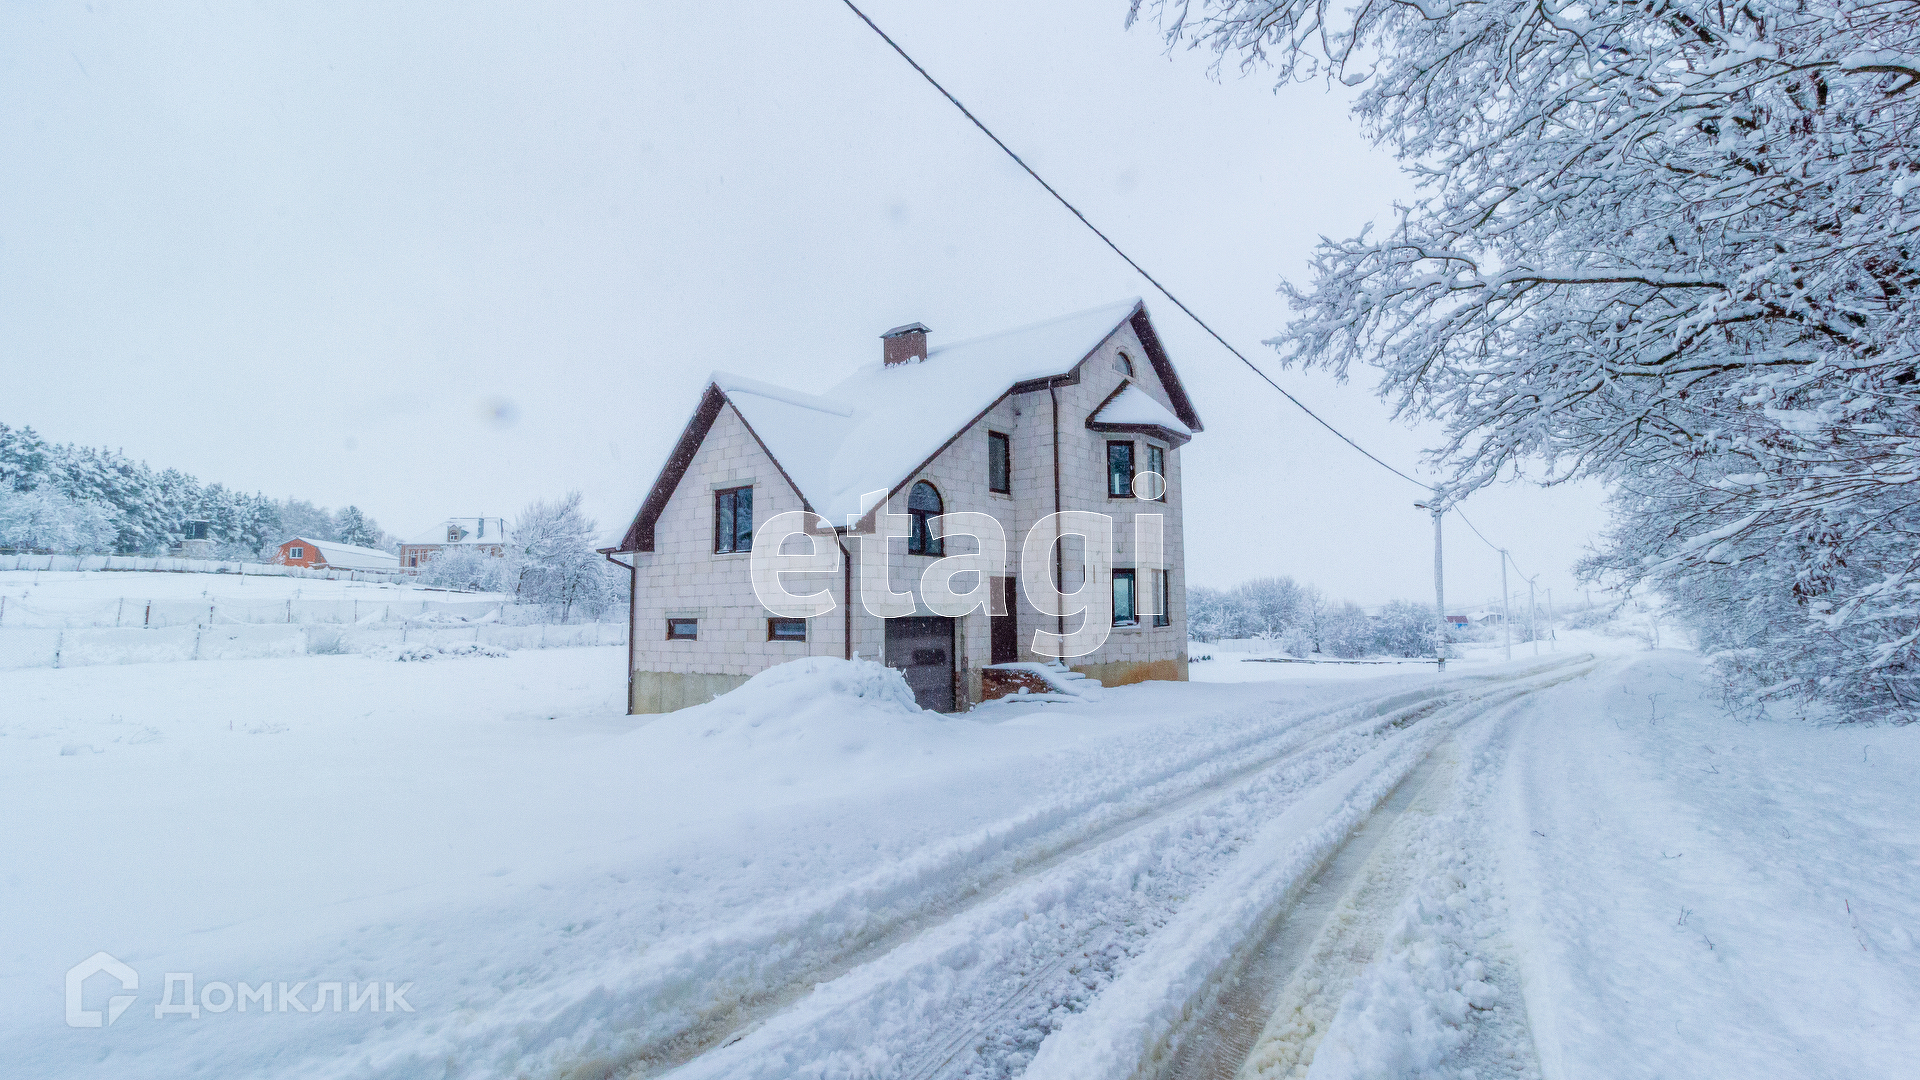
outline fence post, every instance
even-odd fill
[[[52,666],[57,669],[61,666],[61,657],[63,649],[64,639],[64,629],[58,633],[56,640],[56,648],[54,653]]]
[[[115,628],[120,628],[122,620],[122,616],[124,611],[124,598],[119,598],[116,613],[116,619]]]
[[[152,600],[147,600],[146,605],[145,614],[143,618],[143,628],[150,628],[150,623]]]
[[[291,599],[289,598],[286,603],[286,611],[287,609],[286,621],[288,624],[292,624],[291,611]]]

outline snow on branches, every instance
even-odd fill
[[[1297,317],[1274,342],[1289,361],[1345,374],[1355,360],[1379,368],[1379,391],[1402,415],[1443,420],[1448,438],[1434,453],[1454,496],[1537,466],[1548,483],[1585,475],[1614,486],[1619,525],[1587,569],[1670,591],[1710,646],[1732,656],[1751,689],[1837,707],[1846,718],[1920,718],[1920,377],[1914,306],[1920,202],[1920,2],[1909,0],[1550,2],[1381,2],[1338,8],[1322,0],[1191,0],[1152,4],[1169,34],[1250,66],[1268,62],[1285,78],[1323,76],[1361,87],[1354,110],[1373,140],[1394,149],[1421,189],[1384,229],[1319,246],[1309,287],[1287,286]]]

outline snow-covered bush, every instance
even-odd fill
[[[1384,606],[1380,616],[1373,622],[1372,649],[1377,653],[1391,656],[1410,657],[1435,655],[1433,606],[1396,599]]]
[[[1350,659],[1366,655],[1372,647],[1373,628],[1364,611],[1355,604],[1347,602],[1329,609],[1324,617],[1324,626],[1320,639],[1323,652],[1337,658]]]
[[[512,592],[515,584],[515,568],[509,559],[495,556],[471,547],[454,547],[442,551],[425,562],[414,580],[423,585],[466,591]]]
[[[1831,704],[1853,719],[1920,717],[1920,312],[1920,169],[1912,134],[1920,125],[1920,4],[1842,0],[1710,0],[1337,4],[1327,0],[1161,0],[1167,30],[1250,66],[1270,62],[1283,80],[1321,74],[1360,88],[1354,108],[1369,135],[1403,160],[1422,190],[1383,229],[1320,245],[1310,288],[1288,287],[1298,315],[1277,342],[1287,361],[1346,373],[1356,360],[1380,369],[1379,391],[1403,416],[1444,421],[1448,438],[1435,455],[1449,499],[1533,468],[1546,483],[1588,477],[1614,485],[1617,526],[1586,572],[1659,589],[1710,650],[1739,650],[1751,691]]]
[[[394,648],[391,652],[391,659],[401,662],[414,662],[429,661],[447,658],[503,658],[509,655],[506,650],[479,642],[466,642],[452,645],[413,644]]]

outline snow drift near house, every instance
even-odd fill
[[[786,772],[814,763],[908,745],[923,748],[925,738],[952,724],[946,717],[919,708],[900,671],[873,661],[812,657],[776,665],[751,677],[745,684],[706,703],[662,716],[627,737],[630,745],[645,745],[648,755],[664,752],[710,761],[735,773],[748,766]]]

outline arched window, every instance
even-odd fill
[[[915,483],[910,491],[908,501],[908,513],[910,517],[910,533],[908,539],[908,550],[909,554],[934,555],[943,555],[942,540],[933,535],[930,526],[930,519],[943,513],[941,497],[933,486],[924,480]]]
[[[1128,354],[1124,352],[1117,352],[1115,356],[1115,367],[1122,374],[1130,378],[1136,376],[1132,361]]]

